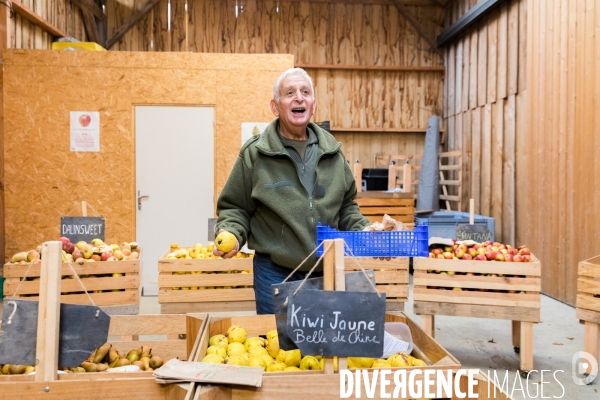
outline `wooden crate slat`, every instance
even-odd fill
[[[407,216],[391,215],[390,216],[390,217],[397,221],[401,222],[408,228],[412,230],[414,226],[414,218],[411,214],[411,216],[405,215]],[[374,222],[381,222],[383,218],[383,215],[365,215],[363,214],[369,221]]]
[[[158,262],[158,272],[199,271],[223,271],[246,270],[252,270],[253,260],[252,258],[245,258],[241,259],[160,259]]]
[[[493,277],[485,276],[447,275],[431,273],[427,273],[424,271],[415,271],[414,277],[416,282],[418,281],[418,285],[427,286],[450,287],[486,289],[501,290],[532,291],[539,291],[541,286],[541,278],[525,278]]]
[[[426,301],[448,303],[475,304],[484,305],[510,306],[517,307],[540,307],[540,294],[535,294],[519,293],[515,294],[507,293],[482,292],[444,290],[420,288],[415,287],[413,293],[414,301]]]
[[[535,261],[526,263],[485,261],[463,260],[445,260],[432,258],[416,257],[414,260],[414,270],[431,270],[480,273],[491,274],[517,275],[536,276],[541,276],[541,264],[538,260],[534,258]]]
[[[461,200],[460,196],[446,195],[440,195],[439,198],[441,200],[455,201],[459,201]]]
[[[584,278],[580,277],[577,281],[577,291],[582,293],[595,294],[600,294],[600,281],[594,280],[595,279]],[[600,304],[600,297],[599,302]]]
[[[87,263],[80,265],[74,262],[70,264],[79,276],[84,275],[123,273],[139,273],[140,269],[140,264],[139,260],[130,260],[130,261],[100,262]],[[5,264],[3,267],[3,276],[6,278],[19,277],[24,277],[27,272],[27,278],[40,277],[41,264],[32,265],[28,272],[29,265],[19,265]],[[63,263],[61,267],[61,275],[73,275],[73,271],[68,263]]]
[[[159,288],[159,303],[174,302],[204,302],[208,301],[212,302],[219,301],[241,301],[254,300],[255,298],[253,288],[225,289],[188,290],[174,290]]]
[[[540,309],[535,307],[531,308],[522,307],[481,305],[471,304],[442,303],[438,302],[427,302],[415,301],[413,304],[413,310],[416,315],[444,315],[483,318],[502,319],[515,321],[540,322]]]
[[[407,298],[409,290],[407,285],[376,285],[378,292],[386,293],[386,297],[393,298]]]
[[[583,309],[578,307],[576,310],[576,317],[581,320],[585,321],[594,322],[592,323],[600,324],[600,312],[589,310]]]
[[[164,303],[160,304],[161,310],[161,314],[174,314],[194,312],[213,312],[218,309],[221,312],[246,311],[256,311],[256,306],[255,301],[234,301],[230,302],[224,301],[215,301],[211,302],[182,302]]]
[[[585,276],[593,278],[600,277],[600,255],[583,261],[578,262],[578,276]]]
[[[81,278],[81,283],[75,279],[61,279],[61,293],[65,294],[69,292],[83,292],[85,288],[89,292],[97,290],[128,289],[139,289],[140,281],[139,275],[131,276],[95,278]],[[39,294],[39,290],[40,280],[34,281],[24,281],[19,288],[19,281],[5,281],[4,291],[7,296],[13,296],[18,287],[18,296],[29,294]]]
[[[111,316],[111,320],[108,335],[113,336],[140,335],[155,335],[173,333],[186,333],[186,315],[149,315],[119,316]]]
[[[414,200],[409,198],[356,198],[355,200],[360,207],[364,207],[375,206],[404,206],[403,208],[413,209],[414,204]]]
[[[385,214],[392,215],[392,214],[397,215],[411,215],[414,219],[414,212],[412,209],[408,209],[401,207],[396,207],[381,206],[377,207],[360,207],[361,214],[365,215],[381,215]]]
[[[396,270],[404,270],[408,271],[409,267],[409,257],[401,257],[386,259],[382,260],[378,258],[368,257],[355,257],[354,259],[365,269],[372,269],[376,270],[381,269],[387,270],[389,269]],[[353,271],[360,270],[360,267],[349,257],[344,258],[345,271]]]
[[[400,284],[408,284],[409,280],[408,271],[402,271],[404,270],[396,271],[391,271],[375,271],[375,280],[377,284],[395,283]]]
[[[139,305],[139,291],[135,291],[108,292],[100,293],[90,293],[90,295],[97,306],[131,305]],[[84,294],[71,294],[67,295],[61,295],[60,299],[61,303],[91,305],[92,304],[88,296]],[[26,300],[38,300],[40,296],[28,296]]]
[[[216,286],[253,286],[253,274],[189,274],[181,275],[160,273],[158,279],[159,287],[169,287]]]
[[[576,307],[588,310],[600,312],[600,299],[596,298],[591,295],[583,293],[578,293],[576,299]]]

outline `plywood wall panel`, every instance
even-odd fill
[[[58,219],[61,214],[77,214],[83,199],[107,219],[107,241],[135,240],[134,153],[133,106],[141,104],[187,104],[215,106],[215,192],[223,186],[241,145],[240,124],[248,114],[259,120],[270,121],[272,117],[269,107],[271,85],[280,73],[292,65],[291,55],[230,55],[175,53],[127,53],[121,52],[95,53],[12,50],[3,54],[5,130],[4,145],[5,168],[6,254],[10,256],[18,251],[34,247],[43,241],[59,237]],[[68,151],[69,133],[69,111],[100,110],[101,144],[100,153],[72,153]],[[73,82],[78,82],[77,90],[73,90]]]

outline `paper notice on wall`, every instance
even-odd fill
[[[70,111],[70,150],[73,152],[100,152],[100,135],[99,112],[75,111]]]
[[[269,124],[268,122],[242,122],[241,142],[243,146],[247,140],[261,133],[266,129]]]

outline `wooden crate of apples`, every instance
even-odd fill
[[[72,244],[68,238],[61,237],[63,253],[61,292],[61,302],[65,303],[91,305],[91,301],[85,293],[86,289],[96,305],[104,307],[120,307],[119,313],[136,313],[139,308],[140,264],[139,260],[141,252],[137,242],[124,242],[120,244],[107,244],[99,239],[93,239],[91,243],[82,241]],[[11,261],[4,265],[3,269],[4,283],[4,296],[9,297],[14,297],[36,300],[39,296],[39,285],[41,262],[41,245],[34,250],[17,253],[11,257]],[[79,278],[75,278],[73,269]]]
[[[253,282],[253,254],[238,252],[234,258],[224,259],[213,255],[214,242],[206,245],[199,243],[190,247],[181,247],[177,243],[173,243],[160,259],[158,265],[159,277],[158,281],[159,289],[158,300],[161,305],[161,313],[180,313],[194,311],[243,311],[255,309]]]
[[[513,247],[503,243],[487,241],[482,243],[466,242],[456,242],[452,245],[431,245],[429,258],[414,258],[414,302],[434,302],[464,304],[498,306],[540,308],[541,274],[541,263],[526,246]]]

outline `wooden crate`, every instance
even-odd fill
[[[175,385],[160,385],[156,383],[151,371],[140,371],[132,373],[108,373],[110,372],[60,374],[57,381],[45,382],[38,382],[35,375],[0,375],[0,393],[7,398],[42,398],[50,400],[81,399],[103,400],[107,398],[122,398],[133,395],[137,398],[157,400],[184,399],[189,385],[182,387]],[[134,348],[139,348],[142,344],[152,348],[152,353],[166,360],[177,357],[183,360],[192,359],[196,357],[203,331],[208,320],[207,314],[189,314],[185,315],[143,315],[111,316],[108,341],[123,354]]]
[[[70,279],[61,279],[61,303],[92,305],[90,298],[84,293],[83,284],[96,305],[102,307],[104,311],[110,314],[138,314],[140,297],[140,259],[124,261],[85,263],[81,265],[75,262],[61,264],[61,275]],[[3,268],[4,284],[4,297],[14,297],[32,300],[37,300],[39,295],[39,281],[41,264],[25,265],[5,264]],[[82,282],[73,277],[71,265]],[[124,276],[113,276],[113,274],[121,274]]]
[[[414,199],[412,193],[386,193],[375,191],[358,193],[355,200],[359,206],[361,214],[373,222],[381,222],[385,213],[394,219],[405,224],[407,227],[412,228],[414,225]]]
[[[168,250],[159,260],[158,267],[159,274],[158,281],[159,290],[158,299],[161,306],[161,313],[174,313],[218,311],[254,311],[256,307],[253,286],[253,274],[236,272],[232,271],[253,271],[253,258],[215,259],[167,259]],[[173,287],[220,287],[217,289],[179,290],[173,290]],[[201,274],[176,274],[180,272],[197,272]],[[225,285],[235,287],[230,289],[224,289]]]
[[[381,259],[369,257],[356,257],[355,260],[365,269],[373,269],[375,273],[376,288],[381,292],[386,293],[386,311],[404,311],[404,303],[408,301],[409,285],[409,258],[403,257]],[[360,267],[349,257],[344,257],[345,271],[359,271]]]
[[[584,326],[584,351],[591,353],[597,360],[600,356],[599,348],[600,340],[600,255],[578,263],[578,279],[577,284],[576,313],[577,317]]]
[[[430,258],[414,258],[414,302],[413,307],[415,314],[422,315],[422,323],[425,331],[434,336],[434,315],[444,315],[502,319],[512,320],[512,340],[515,351],[520,353],[520,368],[523,374],[533,369],[533,323],[540,322],[541,262],[532,255],[534,261],[525,263],[465,260],[453,260]],[[434,271],[455,273],[453,275],[439,274]],[[451,290],[439,290],[431,287],[443,287]],[[462,291],[456,291],[452,288],[462,288]],[[464,275],[472,272],[475,276]],[[490,274],[498,276],[482,275]]]
[[[340,378],[338,373],[327,374],[323,371],[301,371],[297,372],[285,372],[265,373],[263,377],[262,386],[258,388],[237,386],[231,386],[231,399],[277,400],[290,398],[290,393],[294,393],[294,398],[309,397],[314,400],[339,398],[340,392]],[[402,313],[386,314],[386,322],[404,322],[410,326],[413,341],[418,349],[413,351],[414,356],[422,358],[426,357],[434,364],[426,367],[417,367],[423,370],[434,369],[456,371],[461,368],[460,362],[457,360],[416,324]],[[275,315],[245,316],[236,316],[225,318],[213,317],[209,315],[208,323],[200,342],[197,361],[201,360],[205,356],[209,338],[216,334],[225,333],[231,325],[237,325],[246,329],[248,336],[265,335],[268,330],[276,329]],[[390,370],[418,368],[416,367],[406,367],[404,368],[392,368]],[[369,369],[369,374],[373,373],[373,369]],[[376,389],[376,393],[380,393],[380,389]]]
[[[521,309],[525,321],[539,322],[541,279],[541,263],[535,257],[533,262],[523,263],[465,260],[451,260],[431,258],[414,258],[414,298],[415,304],[425,302],[455,304],[458,311],[462,305],[485,306],[494,307],[497,311],[504,310],[504,313],[498,312],[492,314],[480,315],[475,311],[471,314],[466,316],[478,316],[513,320],[515,316]],[[439,274],[434,271],[455,273],[453,275]],[[476,275],[478,274],[500,274],[505,276]],[[443,287],[451,290],[438,290],[431,287]],[[462,288],[462,291],[452,290],[454,288]],[[473,272],[475,276],[464,275]]]

